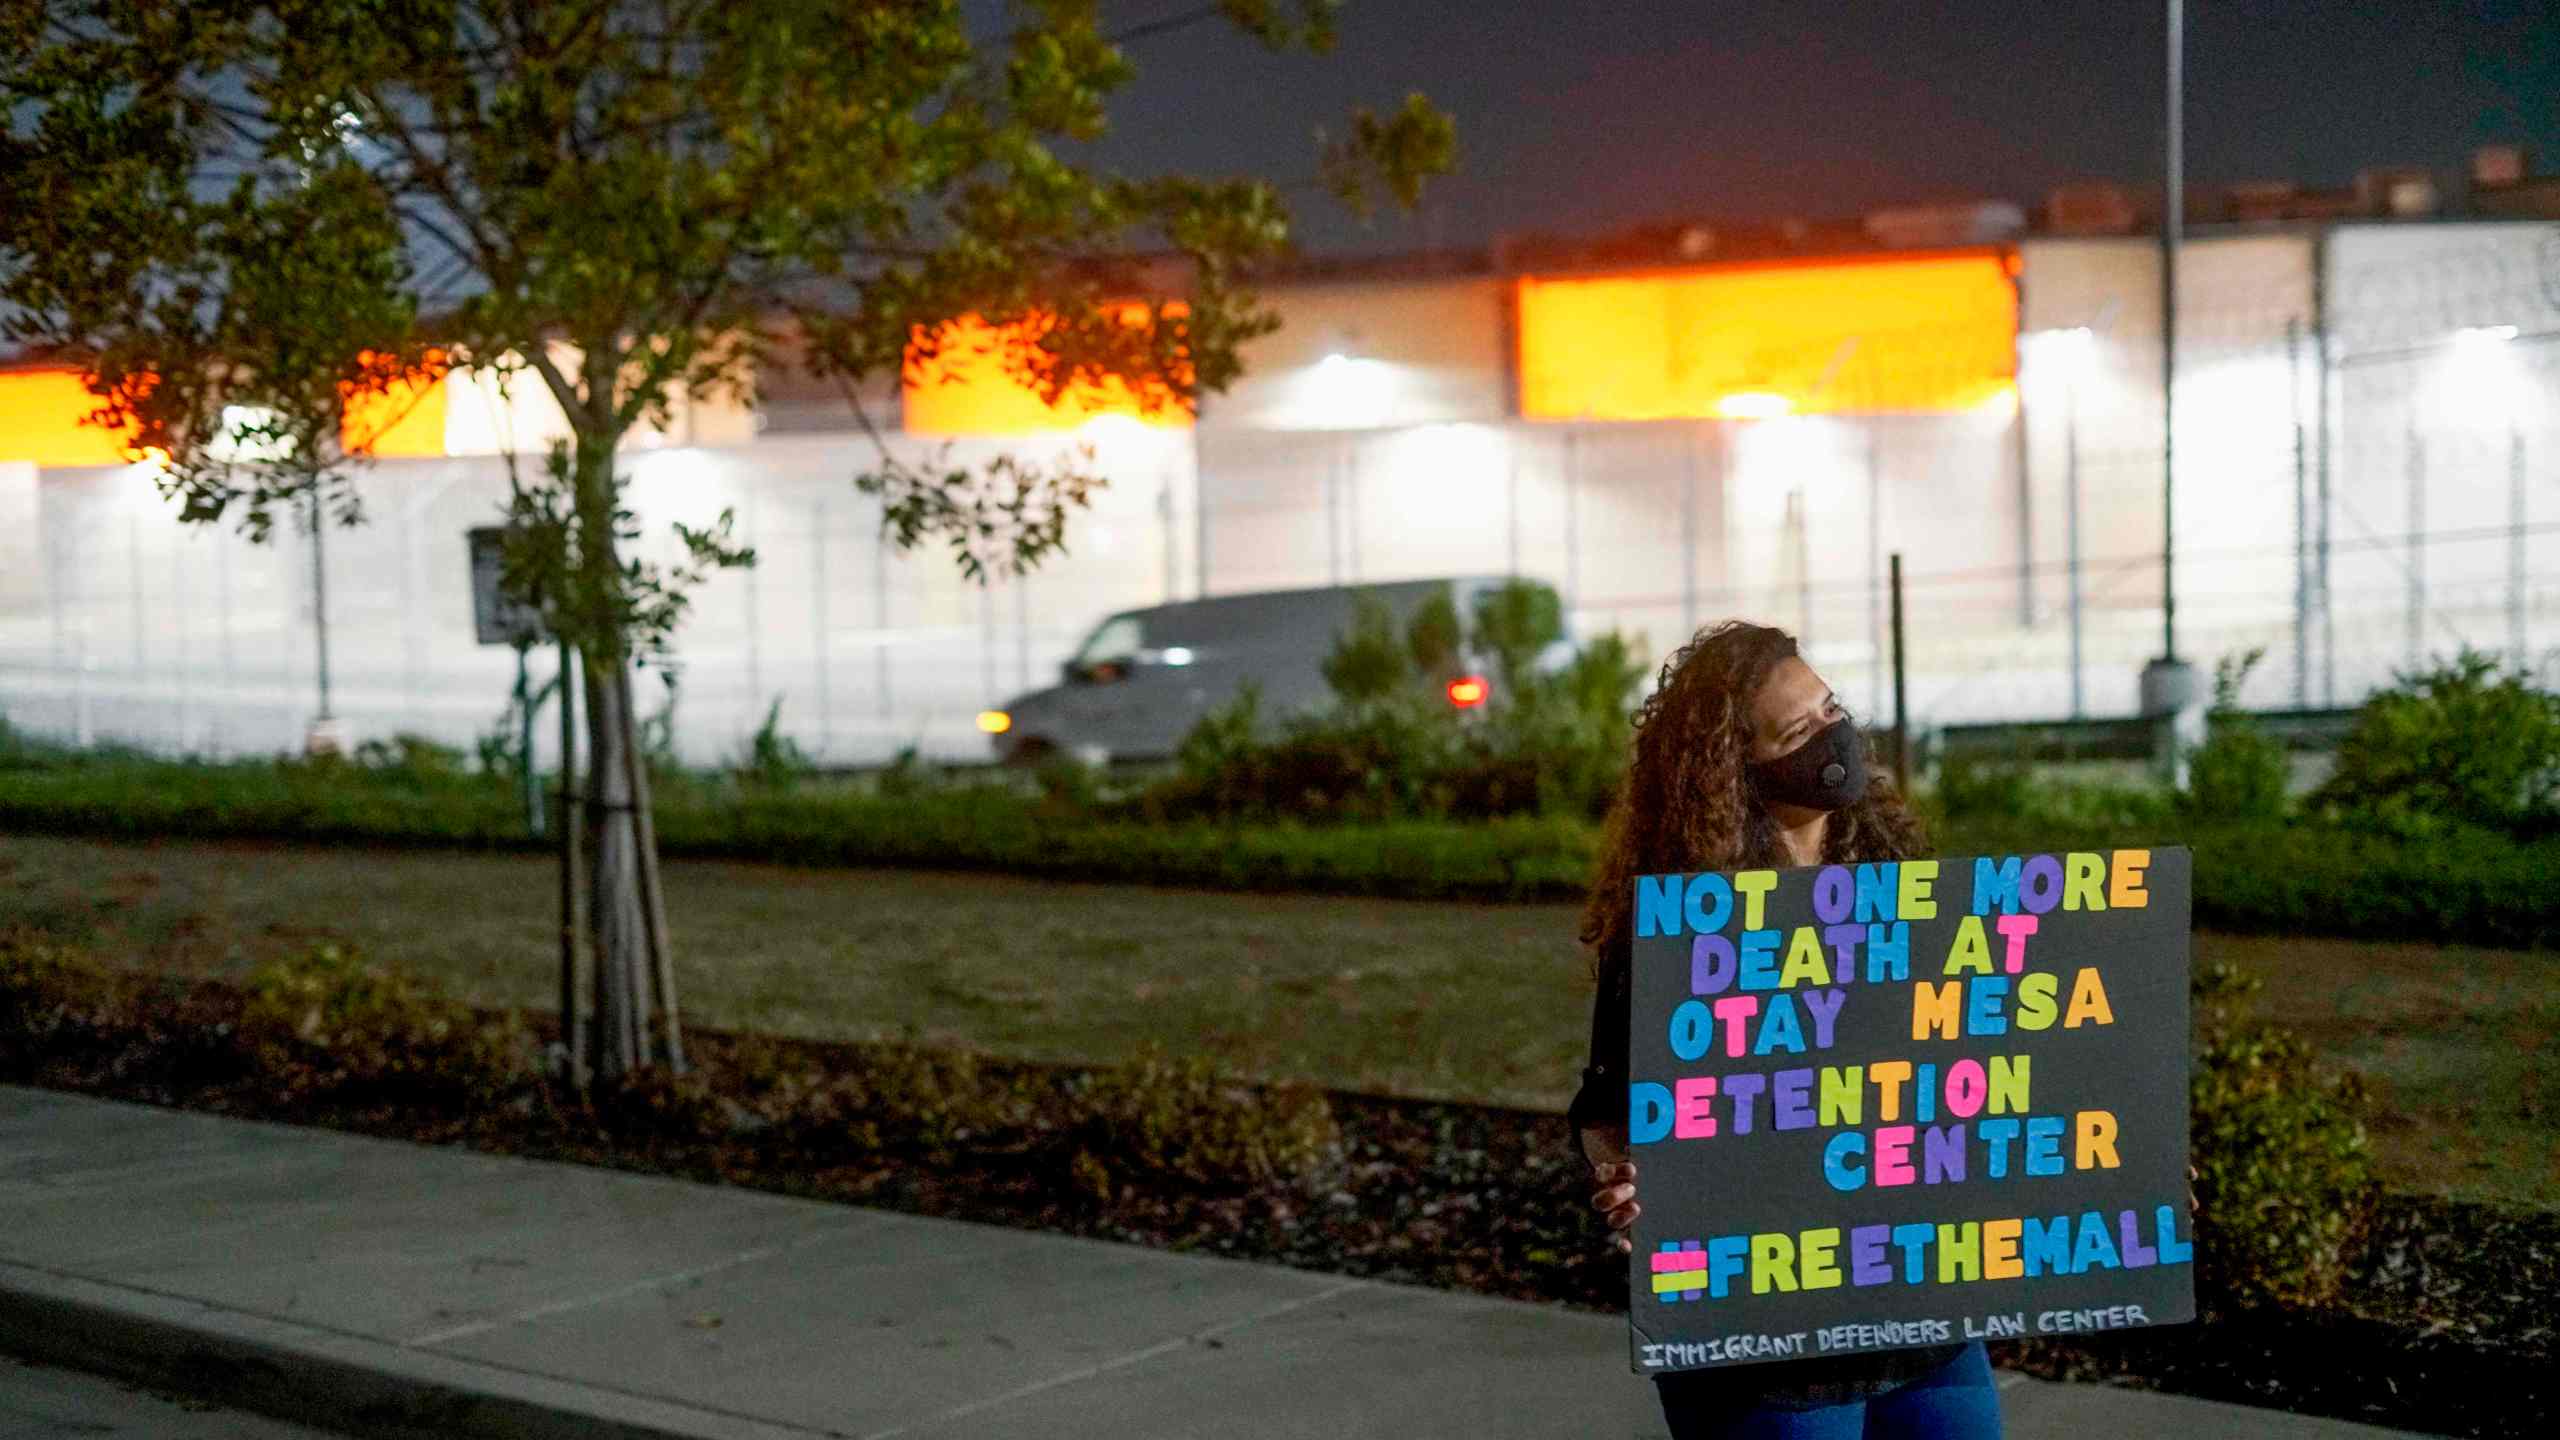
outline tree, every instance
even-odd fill
[[[690,587],[712,569],[753,563],[720,522],[678,531],[686,559],[668,571],[621,554],[634,536],[615,463],[625,435],[691,396],[752,398],[758,369],[787,363],[839,382],[877,443],[862,394],[970,335],[1004,336],[1004,365],[1052,401],[1084,386],[1117,385],[1149,407],[1188,406],[1234,380],[1239,345],[1278,324],[1253,293],[1254,268],[1287,248],[1287,188],[1264,179],[1118,175],[1074,159],[1136,70],[1122,47],[1174,25],[1224,22],[1272,49],[1330,50],[1339,0],[1228,0],[1112,35],[1093,0],[1013,0],[997,37],[972,35],[959,0],[197,0],[0,0],[0,299],[9,337],[80,364],[106,423],[161,457],[160,485],[193,523],[234,512],[254,540],[288,503],[355,524],[363,442],[347,425],[452,363],[543,386],[569,420],[537,479],[515,481],[505,575],[577,654],[589,701],[596,1067],[608,1077],[651,1063],[647,795],[633,792],[630,665],[661,661]],[[1021,571],[1061,545],[1068,517],[1098,482],[1083,463],[999,459],[975,470],[899,458],[883,442],[853,483],[882,500],[885,530],[901,547],[940,542],[972,579]],[[1358,110],[1345,136],[1320,140],[1314,184],[1363,213],[1382,195],[1408,208],[1454,157],[1450,121],[1417,94],[1384,116]],[[683,1067],[663,948],[656,968],[668,1063]],[[1149,257],[1177,258],[1184,283],[1150,287]]]

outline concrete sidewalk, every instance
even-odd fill
[[[0,1349],[180,1387],[245,1408],[366,1435],[550,1437],[1177,1437],[1664,1436],[1652,1385],[1626,1371],[1624,1320],[1586,1312],[656,1178],[0,1086]],[[2011,1437],[2353,1437],[2395,1432],[2192,1400],[2004,1376]]]

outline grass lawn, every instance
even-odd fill
[[[1590,1008],[1571,907],[1242,895],[953,875],[668,861],[665,875],[684,1015],[703,1024],[841,1039],[917,1033],[1031,1059],[1111,1060],[1147,1036],[1257,1075],[1305,1077],[1337,1088],[1562,1110],[1583,1057]],[[333,938],[442,981],[475,1003],[549,1009],[557,997],[556,869],[544,858],[226,842],[115,843],[0,836],[0,919],[25,919],[140,967],[237,978],[257,963]],[[2235,960],[2266,978],[2265,1005],[2375,1084],[2374,1138],[2388,1176],[2399,1188],[2560,1206],[2560,962],[2549,952],[2203,934],[2196,958]]]

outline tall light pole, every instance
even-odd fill
[[[2162,448],[2163,549],[2162,554],[2163,653],[2144,667],[2140,688],[2143,712],[2157,720],[2157,759],[2165,778],[2175,787],[2185,785],[2188,748],[2203,739],[2203,718],[2195,672],[2178,658],[2175,646],[2174,527],[2174,382],[2176,366],[2176,264],[2183,226],[2182,110],[2183,106],[2183,0],[2166,0],[2165,105],[2166,178],[2161,216]]]
[[[2161,232],[2162,385],[2163,449],[2163,660],[2176,662],[2174,611],[2174,383],[2177,337],[2176,266],[2183,225],[2182,76],[2183,0],[2166,0],[2166,181]]]

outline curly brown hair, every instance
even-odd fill
[[[1700,632],[1665,661],[1655,689],[1635,714],[1632,756],[1609,815],[1601,858],[1584,908],[1581,931],[1594,979],[1630,958],[1633,882],[1640,875],[1783,866],[1791,862],[1781,847],[1777,828],[1751,787],[1745,770],[1753,737],[1752,698],[1779,662],[1797,653],[1797,641],[1781,629],[1730,619]],[[1926,828],[1870,754],[1870,779],[1863,797],[1830,817],[1820,858],[1827,863],[1893,860],[1923,855],[1929,849]]]

